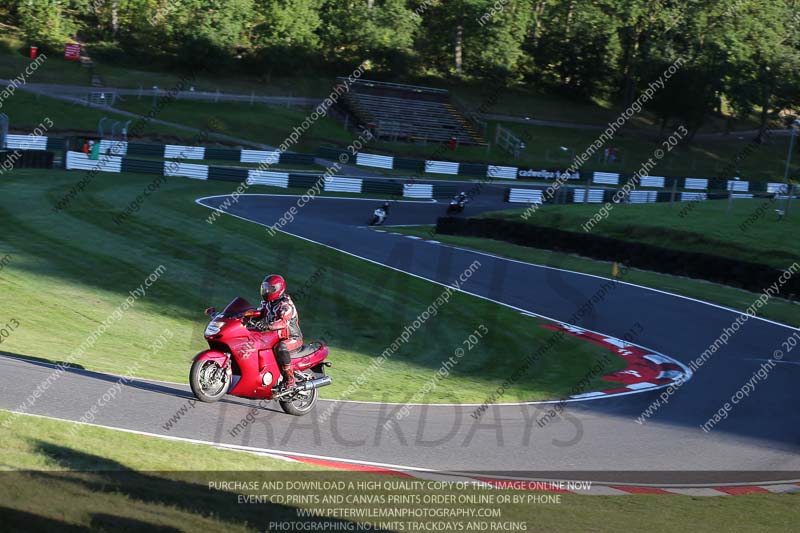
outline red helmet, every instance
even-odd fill
[[[270,302],[280,298],[284,293],[286,289],[286,283],[283,277],[279,275],[268,275],[263,281],[261,285],[261,296],[263,300]]]

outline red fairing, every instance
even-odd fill
[[[228,355],[219,351],[210,349],[202,351],[195,356],[193,360],[195,361],[202,360],[211,360],[216,362],[222,367],[226,367],[230,358]]]

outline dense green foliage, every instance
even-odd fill
[[[430,75],[460,78],[490,78],[549,87],[580,97],[608,97],[628,104],[677,60],[682,66],[649,105],[665,126],[677,120],[696,132],[709,112],[727,110],[740,119],[758,112],[762,129],[783,110],[797,105],[800,96],[800,4],[796,0],[231,0],[0,0],[0,17],[19,28],[30,44],[53,48],[74,37],[88,44],[93,53],[143,63],[155,62],[186,69],[201,67],[213,71],[244,71],[268,77],[296,73],[345,74],[362,62],[373,77],[396,80]]]

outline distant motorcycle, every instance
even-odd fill
[[[458,214],[463,212],[466,204],[469,201],[465,193],[461,193],[461,194],[455,197],[449,204],[446,212],[448,215],[453,214]]]
[[[458,214],[463,212],[465,206],[465,202],[461,202],[454,200],[452,200],[449,205],[447,209],[447,214]]]
[[[375,209],[369,221],[370,226],[382,225],[387,217],[387,213],[385,209],[380,207]]]

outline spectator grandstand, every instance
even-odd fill
[[[455,141],[459,144],[485,144],[484,140],[472,124],[451,102],[448,90],[400,84],[362,80],[358,80],[341,101],[343,108],[359,126],[370,129],[376,136],[383,139],[416,142],[438,141],[449,142]]]

